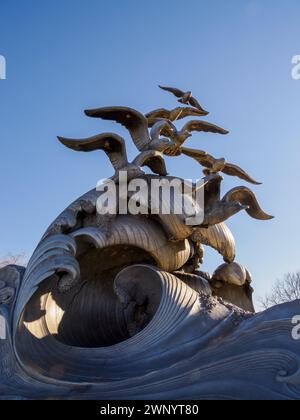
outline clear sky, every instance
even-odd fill
[[[300,83],[291,77],[292,56],[300,54],[300,0],[150,0],[42,0],[2,0],[0,7],[0,54],[7,59],[7,80],[0,80],[0,159],[1,191],[0,224],[0,255],[23,252],[30,256],[46,228],[61,211],[76,198],[95,186],[97,180],[112,175],[111,167],[104,154],[77,154],[62,147],[56,140],[56,136],[84,137],[110,130],[126,135],[124,130],[113,124],[86,118],[83,109],[111,105],[128,105],[145,112],[162,106],[172,108],[176,103],[173,98],[156,87],[159,83],[192,90],[210,112],[209,120],[231,130],[229,137],[195,134],[188,147],[199,147],[242,166],[265,184],[254,188],[264,210],[276,216],[274,221],[262,222],[251,219],[244,213],[232,219],[229,223],[237,239],[239,262],[244,264],[253,272],[257,297],[269,290],[273,281],[287,272],[299,270],[300,197],[299,193]],[[169,173],[187,178],[199,178],[199,166],[185,157],[168,160]],[[209,252],[205,269],[213,271],[222,261],[214,252]],[[225,178],[224,191],[242,184],[239,180]],[[129,155],[134,158],[135,148],[129,143]]]

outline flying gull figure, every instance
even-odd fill
[[[209,113],[205,111],[201,111],[197,109],[189,107],[178,107],[172,110],[168,110],[163,108],[155,110],[145,115],[148,120],[148,126],[151,127],[159,120],[162,119],[168,120],[172,122],[180,120],[189,117],[198,117],[207,116]]]
[[[249,215],[253,218],[259,220],[270,220],[274,219],[274,216],[268,215],[261,209],[256,197],[253,191],[246,187],[236,187],[229,191],[224,197],[222,201],[226,203],[235,202],[239,202],[243,205],[248,207],[246,210]]]
[[[194,98],[192,93],[191,91],[185,92],[179,89],[170,87],[158,86],[163,90],[171,93],[174,95],[178,98],[180,98],[178,102],[183,104],[190,105],[195,108],[196,108],[201,111],[207,113],[204,109],[200,104],[197,99]]]
[[[112,133],[105,133],[90,138],[77,140],[58,137],[59,141],[65,146],[75,151],[88,152],[99,150],[101,150],[105,152],[109,158],[115,170],[115,174],[112,179],[117,183],[119,179],[119,171],[127,171],[128,181],[142,176],[146,174],[140,168],[147,165],[153,172],[162,176],[166,176],[167,174],[166,166],[162,155],[160,152],[153,150],[148,150],[139,154],[135,160],[131,163],[128,162],[125,140],[119,135]]]
[[[181,152],[187,156],[191,157],[207,169],[203,172],[205,174],[222,172],[230,176],[234,176],[244,180],[252,184],[257,185],[261,185],[261,184],[248,175],[243,169],[236,165],[229,163],[227,163],[225,159],[216,159],[212,156],[205,152],[198,150],[185,148],[181,148]]]
[[[201,227],[207,228],[211,226],[217,225],[224,222],[236,214],[244,210],[248,210],[248,205],[242,203],[237,200],[231,200],[221,199],[221,184],[224,178],[220,175],[213,175],[216,177],[212,178],[210,183],[206,186],[205,191],[205,206],[204,219]]]
[[[187,139],[191,137],[193,132],[197,131],[198,132],[214,133],[224,135],[226,135],[230,132],[216,125],[203,121],[192,120],[185,124],[185,125],[181,130],[177,130],[177,128],[170,122],[163,127],[161,131],[162,135],[170,137],[177,147],[177,150],[180,155],[180,150],[181,146],[185,143]]]
[[[227,193],[222,200],[216,201],[210,210],[206,212],[203,224],[203,227],[207,227],[215,225],[223,222],[227,220],[232,216],[244,210],[253,218],[259,220],[270,220],[274,218],[263,211],[260,206],[255,195],[249,188],[245,187],[236,187]]]
[[[135,109],[124,107],[107,107],[93,110],[89,110],[85,111],[86,115],[90,117],[114,121],[124,126],[130,133],[131,137],[139,151],[143,152],[153,150],[160,152],[163,152],[173,144],[169,139],[160,137],[161,132],[168,123],[165,119],[163,124],[161,120],[154,124],[150,136],[148,126],[148,121],[146,117]]]
[[[241,186],[231,189],[221,200],[221,185],[223,178],[219,175],[215,175],[205,187],[205,215],[202,227],[207,227],[219,224],[227,220],[234,215],[244,210],[253,218],[259,220],[270,220],[274,217],[269,215],[262,210],[254,193],[249,188]]]

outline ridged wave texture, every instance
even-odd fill
[[[98,220],[94,210],[99,193],[92,191],[75,202],[51,225],[38,246],[24,274],[13,268],[9,272],[0,270],[0,289],[12,291],[15,287],[15,297],[0,306],[0,310],[7,322],[7,340],[0,340],[0,399],[134,399],[300,399],[300,342],[292,338],[292,318],[300,312],[300,301],[276,307],[255,316],[213,296],[206,280],[199,277],[180,276],[180,271],[193,255],[193,244],[190,240],[191,231],[185,227],[181,229],[183,222],[180,218],[119,216],[113,219]],[[234,260],[236,243],[225,223],[206,230],[199,229],[196,233],[203,243],[216,249],[228,261]],[[70,288],[59,290],[63,280]]]
[[[7,395],[6,381],[14,392],[13,397],[29,398],[33,395],[45,398],[51,393],[52,398],[108,399],[300,399],[300,369],[299,344],[291,336],[291,319],[299,308],[299,302],[283,305],[255,316],[250,316],[205,294],[198,293],[173,275],[144,265],[147,280],[152,279],[153,288],[160,290],[160,304],[150,324],[142,331],[133,337],[119,344],[107,348],[89,349],[72,348],[59,343],[50,336],[41,340],[32,340],[28,334],[22,337],[26,346],[26,357],[21,359],[25,370],[16,367],[14,360],[1,360],[5,365],[1,380],[1,395]],[[131,289],[127,282],[128,277],[135,278],[142,266],[134,266],[120,273],[117,282],[121,294]],[[139,279],[132,282],[142,290],[143,282]],[[5,352],[7,344],[0,343],[1,357]],[[123,276],[125,283],[122,287]]]

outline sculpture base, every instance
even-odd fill
[[[70,346],[48,333],[42,337],[37,334],[45,319],[35,320],[35,330],[27,324],[20,325],[14,340],[8,330],[7,339],[0,341],[0,399],[81,399],[104,400],[140,400],[165,399],[169,400],[246,399],[298,399],[300,395],[300,342],[292,338],[292,319],[299,310],[299,302],[282,305],[256,315],[244,311],[212,295],[207,282],[203,279],[188,285],[176,276],[159,270],[152,266],[138,265],[123,270],[115,279],[115,293],[124,312],[124,320],[129,338],[110,347],[92,348]],[[9,317],[6,317],[10,329]]]

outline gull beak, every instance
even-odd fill
[[[247,205],[241,205],[241,209],[244,210],[249,210],[250,207]]]

